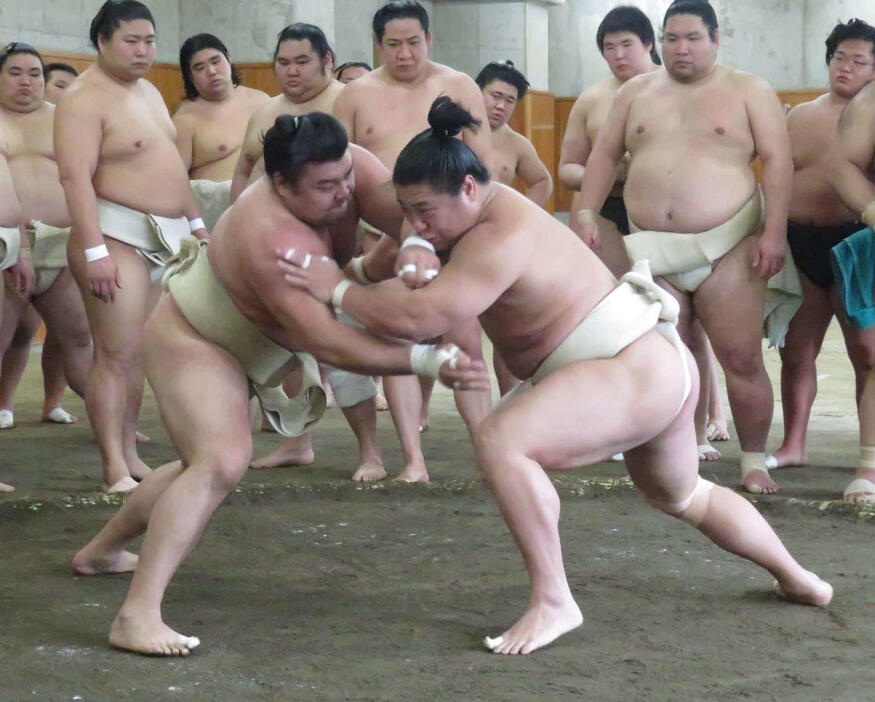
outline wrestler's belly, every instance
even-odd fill
[[[93,181],[95,190],[99,197],[131,208],[143,212],[173,218],[183,216],[185,208],[191,197],[191,192],[187,174],[177,156],[175,160],[157,162],[136,160],[122,164],[109,163],[99,165]]]
[[[629,216],[640,228],[648,230],[682,232],[701,232],[714,227],[728,220],[748,201],[755,189],[755,176],[749,164],[722,160],[713,156],[689,156],[684,162],[661,152],[660,157],[634,155],[631,164],[623,194]]]
[[[858,214],[844,206],[832,187],[823,176],[825,169],[821,163],[818,174],[811,169],[800,170],[794,174],[792,195],[789,212],[789,217],[792,221],[802,224],[816,226],[826,226],[854,221],[860,218]]]
[[[66,227],[70,225],[70,217],[67,208],[63,189],[60,183],[57,165],[54,160],[39,156],[22,156],[13,161],[12,172],[16,190],[20,202],[22,218],[26,221],[37,219],[47,224],[58,227]]]

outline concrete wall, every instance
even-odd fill
[[[875,0],[713,0],[721,33],[721,46],[718,56],[719,62],[762,76],[777,89],[824,87],[826,81],[826,70],[823,59],[823,43],[834,23],[857,16],[875,25]],[[567,0],[566,4],[549,9],[549,68],[550,88],[556,95],[574,95],[610,74],[595,44],[596,30],[604,15],[620,2],[616,0]],[[630,0],[649,16],[658,34],[662,18],[671,0]]]

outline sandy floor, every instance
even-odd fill
[[[345,480],[354,468],[354,441],[337,410],[331,410],[316,432],[317,461],[313,467],[251,472],[213,521],[200,545],[183,565],[167,593],[164,615],[170,625],[201,638],[202,646],[187,660],[152,659],[113,651],[106,643],[107,630],[126,590],[129,577],[73,578],[68,565],[72,555],[114,512],[120,500],[99,495],[97,454],[84,421],[69,428],[40,424],[41,379],[35,357],[20,388],[15,430],[1,432],[0,480],[17,486],[17,492],[0,496],[0,541],[5,549],[0,580],[0,700],[174,699],[194,694],[196,700],[727,700],[875,700],[871,657],[875,628],[868,618],[872,611],[871,513],[836,502],[858,455],[850,369],[837,330],[831,329],[819,368],[821,381],[808,444],[812,466],[775,472],[782,494],[755,501],[799,559],[835,584],[837,596],[827,611],[784,604],[770,595],[770,578],[755,567],[717,549],[695,531],[648,508],[632,488],[618,481],[623,466],[606,463],[555,475],[563,501],[562,523],[566,568],[587,620],[583,627],[529,658],[508,659],[484,653],[479,640],[508,626],[526,607],[527,583],[520,559],[486,488],[472,482],[471,448],[448,392],[436,391],[431,429],[423,441],[434,483],[414,486],[383,483],[363,488]],[[174,456],[148,395],[142,428],[154,438],[141,453],[154,466]],[[730,486],[737,480],[737,443],[720,444],[726,460],[702,467],[705,476]],[[399,471],[401,458],[388,414],[380,414],[380,436],[390,473]],[[277,443],[274,434],[256,437],[260,455]],[[780,407],[777,403],[771,448],[781,440]],[[84,419],[82,402],[72,396],[64,405]],[[778,353],[767,352],[770,374],[777,381]]]

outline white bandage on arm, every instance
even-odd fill
[[[420,246],[428,249],[430,252],[435,253],[435,248],[430,242],[418,236],[409,236],[400,244],[400,250],[402,250],[406,247],[411,246]]]
[[[86,262],[91,262],[110,256],[109,252],[105,244],[102,244],[87,248],[84,251]]]
[[[205,224],[202,218],[198,217],[198,218],[192,220],[188,220],[190,231],[193,232],[199,229],[206,229]]]
[[[350,259],[350,268],[357,282],[367,285],[373,282],[368,277],[364,268],[364,255]]]
[[[580,209],[577,214],[578,224],[596,224],[597,220],[596,215],[594,211],[589,209]]]
[[[353,282],[347,279],[343,279],[337,284],[332,292],[331,299],[333,307],[337,310],[342,310],[342,299],[348,288],[352,286]]]
[[[451,368],[455,368],[456,357],[460,350],[457,346],[451,344],[446,347],[441,347],[425,344],[416,344],[411,348],[410,361],[412,371],[417,375],[439,379],[441,366],[449,359]]]
[[[875,229],[875,200],[873,200],[863,211],[861,215],[861,221],[869,227]]]

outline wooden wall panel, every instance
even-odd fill
[[[239,71],[242,83],[248,87],[255,89],[261,90],[271,96],[279,95],[280,90],[275,77],[273,67],[273,63],[241,63],[239,64],[234,64]]]
[[[525,97],[518,105],[509,123],[511,127],[531,141],[535,148],[539,157],[550,171],[555,185],[557,155],[555,151],[555,133],[554,96],[550,92],[530,90]],[[546,206],[547,210],[551,212],[555,211],[554,200],[552,195]],[[515,182],[514,186],[523,193],[525,189],[521,182]]]

